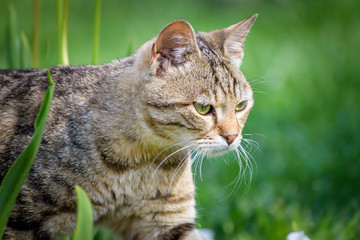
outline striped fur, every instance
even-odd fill
[[[78,184],[86,191],[93,205],[95,224],[109,229],[126,239],[200,239],[194,227],[196,215],[195,208],[195,189],[192,178],[191,164],[204,154],[217,155],[236,149],[241,142],[241,132],[253,103],[252,91],[244,76],[238,69],[237,63],[241,62],[243,42],[256,15],[233,27],[208,33],[195,34],[190,24],[180,19],[165,27],[158,37],[147,42],[132,56],[99,66],[57,66],[50,69],[55,85],[55,93],[39,154],[21,191],[8,223],[4,239],[53,239],[68,235],[74,230],[76,221],[76,201],[73,187]],[[0,70],[0,182],[12,163],[29,142],[33,133],[33,123],[48,85],[45,70],[32,69],[28,70]],[[205,115],[199,114],[194,107],[194,102],[213,105],[213,111]],[[247,104],[243,111],[235,111],[236,104],[246,100]],[[195,159],[191,159],[192,151],[197,151]],[[235,136],[229,143],[229,136]]]

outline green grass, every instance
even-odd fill
[[[343,1],[294,1],[224,1],[189,1],[149,1],[103,1],[101,6],[100,49],[98,60],[100,64],[126,55],[154,36],[169,22],[178,18],[185,18],[191,23],[196,31],[208,31],[229,26],[257,12],[259,16],[245,43],[245,57],[241,68],[253,85],[256,102],[244,131],[260,143],[260,149],[251,151],[256,162],[251,185],[246,193],[244,185],[232,195],[233,186],[227,187],[237,175],[237,164],[209,159],[202,169],[203,180],[196,178],[197,192],[198,221],[202,227],[215,230],[217,239],[242,239],[246,240],[269,239],[285,239],[289,232],[302,229],[312,240],[333,239],[358,239],[360,235],[360,146],[360,67],[359,53],[360,31],[360,2],[355,0]],[[69,60],[70,64],[87,64],[92,63],[93,5],[84,0],[71,2],[69,12],[68,38]],[[49,39],[49,54],[47,60],[40,59],[40,67],[46,67],[57,64],[56,2],[52,1],[42,1],[41,27],[40,47]],[[0,8],[0,68],[8,68],[5,52],[7,48],[5,31],[8,21],[7,6],[9,1],[2,0]],[[27,36],[31,36],[31,0],[14,4],[18,18],[18,29],[23,30]]]
[[[76,193],[78,201],[77,202],[77,226],[75,231],[72,237],[71,236],[71,240],[79,240],[92,239],[93,233],[93,213],[91,203],[89,199],[84,190],[79,187],[80,186],[75,186]]]

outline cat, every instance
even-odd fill
[[[81,186],[89,196],[93,207],[95,225],[107,228],[125,239],[182,239],[201,239],[195,227],[195,189],[190,165],[199,155],[216,156],[238,149],[242,138],[242,130],[254,103],[252,88],[239,68],[243,57],[243,44],[257,14],[246,19],[222,30],[195,34],[191,25],[184,20],[177,20],[169,24],[154,38],[145,43],[134,55],[99,66],[51,66],[50,71],[55,84],[55,90],[40,150],[17,199],[4,234],[4,239],[55,239],[72,234],[76,225],[76,197],[74,191],[75,184]],[[29,142],[34,131],[33,124],[43,96],[49,85],[45,69],[30,69],[26,70],[0,70],[0,182],[16,158]],[[193,151],[197,152],[194,160],[191,155]]]

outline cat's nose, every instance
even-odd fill
[[[232,135],[227,135],[223,137],[226,139],[226,140],[228,144],[228,145],[232,144],[238,135],[239,134],[236,134]]]

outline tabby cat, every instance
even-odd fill
[[[106,227],[125,239],[195,239],[200,239],[194,224],[196,216],[194,195],[195,191],[191,169],[193,150],[200,155],[216,156],[238,148],[242,139],[242,130],[254,102],[251,87],[239,69],[243,56],[243,44],[251,26],[258,14],[227,28],[206,33],[195,34],[191,25],[183,20],[177,20],[167,25],[158,36],[144,44],[134,55],[99,66],[56,66],[49,69],[55,84],[55,92],[41,146],[34,164],[21,190],[6,228],[4,239],[54,239],[71,234],[76,226],[76,198],[73,187],[78,184],[86,191],[93,205],[95,226]],[[48,86],[46,69],[0,70],[0,178],[1,182],[12,163],[29,142],[34,131],[33,124],[43,96]]]

